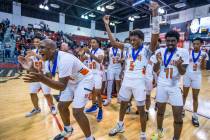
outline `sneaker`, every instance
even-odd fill
[[[97,117],[97,121],[100,122],[103,118],[103,110],[101,109],[99,109]]]
[[[159,130],[157,130],[157,132],[153,134],[151,140],[157,140],[163,137],[164,136],[163,129]]]
[[[64,129],[61,133],[56,136],[55,136],[53,140],[64,140],[62,139],[67,138],[72,135],[73,131],[73,129],[71,126],[69,130],[68,131],[66,127],[64,127]]]
[[[192,123],[195,127],[199,127],[199,123],[198,118],[197,116],[193,116],[192,119]]]
[[[111,100],[110,99],[106,99],[105,101],[104,99],[103,106],[107,106],[110,102],[111,104]]]
[[[96,106],[98,105],[92,105],[91,107],[85,110],[85,113],[90,113],[97,112],[98,107]]]
[[[141,132],[140,136],[140,140],[146,140],[146,134],[144,133],[143,135]]]
[[[126,113],[127,114],[129,114],[131,111],[131,106],[127,106]]]
[[[55,106],[53,104],[53,107],[52,105],[50,109],[52,114],[55,115],[57,114],[57,110]]]
[[[114,128],[109,132],[109,136],[114,136],[118,133],[123,133],[125,131],[124,128],[124,124],[122,125],[121,126],[118,122],[117,125],[114,127],[116,128]]]
[[[39,109],[35,109],[35,108],[30,112],[26,113],[25,117],[26,115],[26,117],[30,117],[37,114],[41,112],[41,111],[40,107]]]

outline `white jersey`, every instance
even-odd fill
[[[109,62],[108,69],[121,69],[121,63],[117,62],[121,59],[121,53],[122,53],[120,49],[111,47],[109,50]]]
[[[189,66],[187,68],[186,74],[193,76],[195,74],[201,74],[201,70],[200,65],[201,67],[200,63],[201,65],[201,61],[205,56],[205,60],[208,61],[209,57],[208,59],[208,54],[206,52],[202,51],[201,52],[201,53],[198,59],[194,64],[193,60],[192,51],[190,51],[189,56]],[[194,53],[194,57],[197,58],[199,54],[199,53]]]
[[[153,61],[155,59],[155,55],[152,55],[150,59],[149,61],[148,59],[148,63],[146,67],[146,78],[150,80],[153,80],[154,76],[153,67],[154,66]]]
[[[103,70],[103,66],[102,63],[98,63],[98,62],[91,58],[90,57],[87,53],[88,59],[88,65],[89,69],[91,69],[94,74],[97,73],[101,74]],[[96,51],[90,50],[93,52],[90,52],[98,58],[101,57],[104,57],[104,51],[101,49],[99,47]]]
[[[146,68],[148,62],[148,58],[149,59],[151,55],[151,51],[147,48],[144,45],[141,51],[139,53],[135,61],[133,60],[132,53],[133,47],[129,44],[125,43],[124,45],[126,52],[125,63],[126,63],[125,67],[125,71],[124,78],[137,79],[141,78],[145,78],[145,74]],[[136,50],[135,53],[137,52]]]
[[[57,66],[58,74],[59,78],[68,77],[69,77],[69,82],[72,83],[77,83],[83,79],[91,73],[91,70],[86,67],[80,60],[73,55],[72,54],[61,51],[58,51],[57,60]],[[54,62],[51,62],[47,61],[48,62],[47,66],[48,65]],[[51,65],[51,70],[53,67],[53,65]]]
[[[181,76],[178,71],[178,69],[175,65],[175,62],[180,59],[180,56],[184,62],[181,64],[189,64],[189,54],[187,50],[182,48],[178,48],[172,57],[170,62],[166,68],[164,65],[164,54],[167,48],[161,48],[157,50],[155,54],[156,56],[159,52],[161,54],[162,58],[162,62],[160,68],[160,72],[158,76],[157,83],[157,85],[162,86],[177,86],[178,88],[179,84],[180,76]],[[155,56],[154,62],[152,63],[157,63],[157,60]],[[170,53],[167,53],[167,60],[168,60]]]

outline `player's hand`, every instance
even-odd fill
[[[26,57],[36,56],[36,53],[34,51],[30,50],[26,52]]]
[[[161,64],[162,60],[162,57],[160,52],[156,54],[156,58],[159,63]]]
[[[37,82],[42,82],[42,81],[44,77],[45,76],[41,73],[33,72],[30,73],[25,75],[23,79],[25,83],[26,82],[28,83]]]
[[[182,57],[180,57],[176,62],[176,66],[179,67],[181,66],[184,61],[183,62]]]
[[[83,48],[81,48],[78,53],[80,56],[84,55],[84,53],[85,53]]]
[[[158,15],[158,11],[159,5],[157,2],[154,2],[152,1],[149,7],[152,11],[153,16],[157,16]]]
[[[159,5],[157,2],[151,1],[150,6],[149,4],[149,8],[153,11],[158,11]]]
[[[105,15],[103,18],[104,23],[107,25],[109,25],[110,19],[109,21],[110,16],[109,15]]]
[[[89,48],[85,47],[83,48],[84,52],[89,54],[90,52]]]
[[[33,67],[33,63],[31,59],[23,57],[24,56],[19,56],[18,59],[18,61],[24,69],[30,71]]]

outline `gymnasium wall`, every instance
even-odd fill
[[[193,8],[192,8],[178,12],[172,13],[173,14],[168,14],[167,17],[171,16],[176,15],[178,14],[178,18],[176,19],[172,19],[167,22],[173,25],[174,24],[176,24],[186,22],[196,18],[198,18],[210,16],[210,4],[207,5]],[[152,29],[148,28],[143,29],[142,30],[145,34],[145,41],[148,42],[150,41],[150,36],[151,38],[150,30]],[[128,30],[127,32],[123,32],[119,33],[116,34],[116,37],[123,41],[127,36],[128,38]]]

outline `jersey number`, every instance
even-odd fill
[[[135,67],[134,62],[135,61],[130,61],[130,66],[129,70],[132,71],[134,70],[134,65]]]
[[[166,68],[165,71],[167,80],[168,78],[172,79],[173,72],[173,68]]]
[[[89,64],[89,68],[92,69],[96,69],[96,62],[93,62]]]
[[[193,71],[197,71],[197,67],[198,65],[197,64],[193,64]]]

